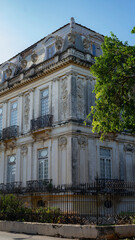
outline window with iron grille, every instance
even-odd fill
[[[49,96],[49,89],[48,88],[41,91],[41,116],[47,115],[49,112],[48,100]]]
[[[111,179],[111,171],[112,157],[112,153],[111,149],[107,148],[100,147],[100,178],[105,179]]]
[[[38,151],[38,163],[39,177],[38,175],[39,179],[40,180],[48,179],[48,148],[44,148],[46,149],[42,149]]]
[[[47,58],[49,58],[53,57],[53,56],[55,52],[55,48],[54,44],[48,47],[47,48]]]
[[[18,125],[17,124],[17,108],[18,106],[17,101],[12,103],[11,104],[10,117],[10,126]]]
[[[14,155],[10,156],[8,156],[7,172],[7,183],[10,183],[15,182],[15,178],[16,166],[16,156]]]

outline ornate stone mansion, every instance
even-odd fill
[[[76,23],[72,17],[70,22],[17,55],[6,62],[0,65],[0,187],[5,186],[7,184],[15,184],[24,187],[26,187],[36,181],[39,182],[52,180],[52,184],[59,185],[59,184],[82,183],[94,181],[96,177],[101,178],[118,179],[131,181],[135,181],[135,167],[134,136],[125,133],[121,134],[114,138],[110,135],[104,142],[100,142],[98,134],[93,134],[90,125],[85,126],[84,121],[91,107],[94,103],[95,98],[92,92],[94,88],[95,79],[90,72],[90,68],[94,61],[94,57],[102,54],[101,45],[105,38],[100,34],[93,31],[88,28]]]

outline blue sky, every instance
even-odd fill
[[[130,45],[135,45],[135,34],[130,34],[131,30],[135,24],[135,0],[0,0],[0,63],[4,62],[42,38],[69,22],[71,17],[74,17],[76,22],[87,27],[104,35],[110,35],[110,31],[114,32],[120,40],[124,41],[128,41]]]

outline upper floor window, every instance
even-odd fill
[[[38,151],[38,162],[39,176],[39,180],[49,179],[48,178],[48,148],[44,148],[46,149],[42,149]]]
[[[51,58],[55,53],[55,48],[54,44],[48,47],[47,48],[47,58]]]
[[[92,53],[95,57],[96,55],[96,45],[94,44],[92,44]]]
[[[107,148],[100,147],[100,177],[104,179],[111,179],[111,170],[112,154],[111,149]]]
[[[49,111],[48,101],[49,95],[49,89],[48,88],[41,91],[41,116],[47,115]]]
[[[2,131],[2,127],[3,115],[3,110],[4,109],[0,108],[0,133]]]
[[[10,183],[15,182],[15,178],[16,166],[16,156],[14,155],[10,156],[8,156],[7,172],[7,183]]]
[[[11,102],[10,116],[10,126],[12,126],[17,125],[17,109],[18,105],[17,101],[12,103]]]

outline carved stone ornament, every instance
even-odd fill
[[[124,151],[133,152],[134,150],[134,146],[131,144],[125,144],[124,147]]]
[[[55,44],[56,50],[59,51],[62,47],[63,40],[62,37],[58,36],[56,36],[55,39],[56,39]]]
[[[90,46],[90,36],[88,34],[83,40],[83,44],[84,48],[88,49]]]
[[[68,34],[68,41],[73,44],[75,43],[76,34],[72,31]]]
[[[29,122],[29,118],[30,104],[30,94],[29,93],[25,95],[24,104],[24,123],[27,129]]]
[[[65,147],[67,144],[67,138],[65,137],[60,137],[59,140],[59,146],[61,147]]]
[[[25,69],[27,65],[27,61],[24,59],[22,59],[21,64],[22,69]]]
[[[75,19],[72,17],[71,16],[70,23],[70,27],[71,29],[75,28]]]
[[[31,56],[31,59],[34,64],[35,64],[38,58],[38,55],[35,53],[34,52]]]
[[[28,151],[28,147],[24,145],[21,147],[21,153],[24,157],[26,155]]]
[[[12,73],[12,70],[9,65],[7,69],[6,68],[6,72],[8,79],[10,77]]]
[[[68,96],[67,83],[67,79],[65,78],[66,79],[62,80],[62,86],[61,84],[62,94],[62,110],[64,114],[64,117],[67,111],[67,104]]]
[[[87,144],[87,138],[83,136],[82,136],[78,138],[78,144],[82,146],[83,147],[85,147]]]
[[[81,79],[78,79],[77,82],[77,109],[79,113],[82,113],[83,112],[84,104],[84,90],[83,83]]]
[[[4,146],[6,150],[7,149],[11,151],[16,147],[16,141],[14,140],[8,142],[4,142]]]

